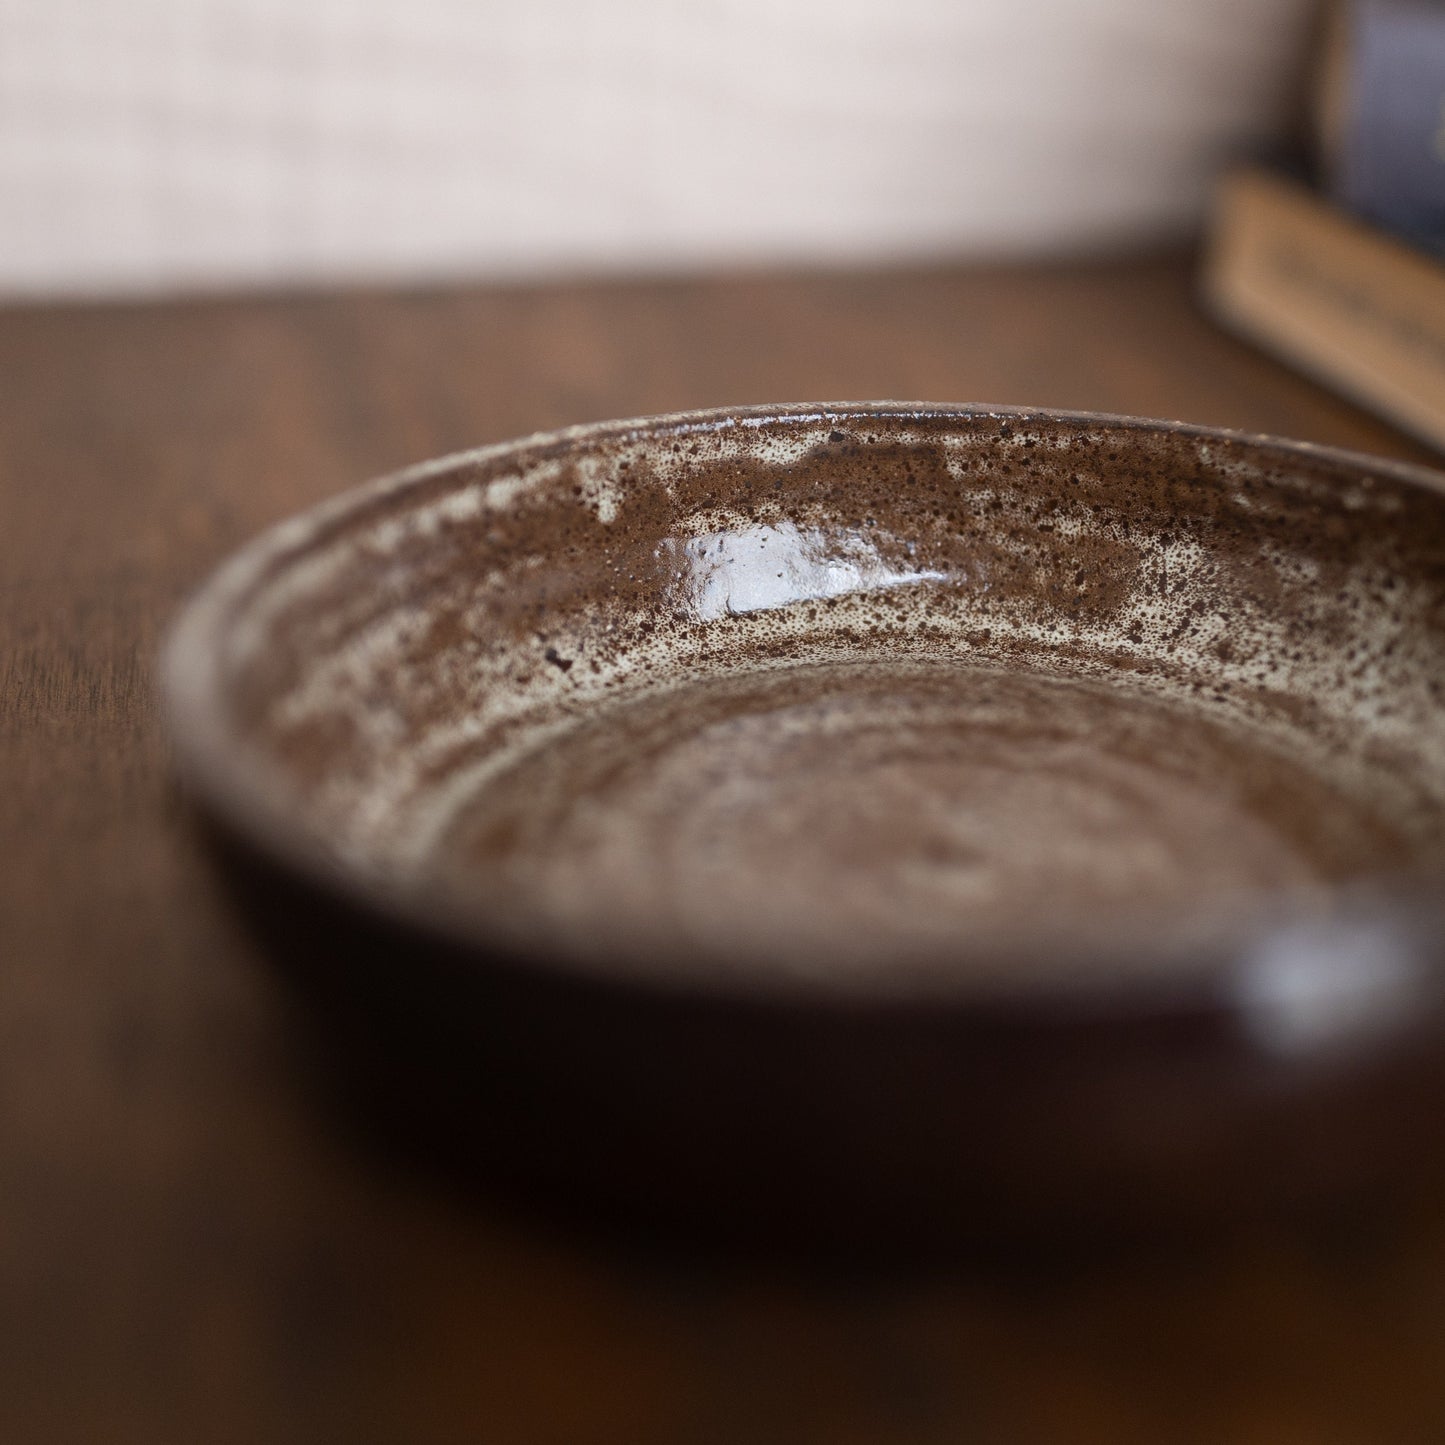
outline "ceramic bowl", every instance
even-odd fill
[[[1435,473],[1320,448],[1175,424],[1091,415],[888,403],[706,412],[579,428],[427,463],[278,526],[223,566],[178,619],[165,654],[164,692],[176,754],[246,916],[340,1054],[387,1102],[499,1177],[689,1230],[876,1242],[1208,1220],[1328,1199],[1406,1176],[1431,1137],[1444,1074],[1439,1001],[1445,950],[1445,494]]]

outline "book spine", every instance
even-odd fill
[[[1327,59],[1330,116],[1326,147],[1326,180],[1335,199],[1359,215],[1431,249],[1445,249],[1445,5],[1433,0],[1357,0],[1344,11],[1334,31],[1335,54]]]
[[[1205,298],[1216,315],[1228,325],[1440,447],[1445,448],[1445,266],[1326,204],[1303,187],[1270,173],[1249,171],[1227,178],[1218,198],[1204,279]]]

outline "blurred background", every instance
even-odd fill
[[[1301,78],[1317,6],[1308,0],[760,0],[548,0],[524,4],[455,0],[0,0],[0,294],[152,293],[335,280],[468,278],[1091,251],[1181,238],[1199,225],[1210,180],[1228,157],[1281,143],[1298,117]]]
[[[524,0],[0,0],[0,1289],[0,1442],[600,1441],[628,1445],[1068,1440],[1090,1445],[1360,1445],[1445,1440],[1445,1215],[1432,1198],[1384,1221],[1334,1221],[1057,1270],[830,1280],[650,1254],[474,1198],[379,1150],[325,1082],[323,1062],[257,947],[227,910],[174,786],[151,681],[160,638],[187,592],[250,535],[366,479],[423,458],[572,422],[738,403],[881,397],[1064,407],[1186,418],[1429,463],[1445,440],[1445,233],[1445,5],[1411,0]],[[1341,24],[1322,71],[1327,8]]]

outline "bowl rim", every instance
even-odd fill
[[[1222,936],[1218,946],[1139,950],[1161,966],[1151,969],[1109,966],[1125,950],[1115,945],[1075,948],[1058,969],[1007,968],[983,981],[971,970],[904,971],[903,982],[870,969],[845,980],[755,968],[729,973],[675,970],[642,962],[650,943],[645,925],[586,956],[542,945],[523,927],[459,906],[317,847],[275,776],[256,766],[228,723],[218,660],[232,607],[290,552],[300,553],[320,532],[345,524],[378,502],[446,475],[517,458],[537,459],[601,444],[788,424],[973,421],[1057,425],[1224,443],[1285,463],[1309,460],[1445,495],[1445,471],[1315,443],[1186,422],[1097,412],[983,404],[873,401],[758,405],[691,410],[567,427],[451,453],[391,472],[274,523],[227,556],[182,603],[162,639],[157,664],[159,707],[175,775],[189,799],[256,855],[356,910],[500,966],[521,966],[567,980],[752,1003],[770,1001],[851,1007],[887,1005],[1045,1011],[1067,1014],[1237,1010],[1250,993],[1260,961],[1276,956],[1280,939],[1317,939],[1302,921],[1284,914],[1262,929],[1258,921]],[[1408,959],[1413,985],[1428,979],[1432,993],[1445,987],[1445,879],[1437,889],[1374,885],[1346,906],[1344,934]],[[1020,964],[1029,956],[1027,942],[1017,950]]]

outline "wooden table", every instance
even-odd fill
[[[0,311],[0,1424],[0,1441],[408,1440],[683,1442],[1091,1441],[1416,1442],[1445,1440],[1445,1224],[1426,1206],[1354,1237],[1256,1233],[1190,1252],[930,1278],[858,1279],[654,1255],[517,1216],[376,1151],[337,1108],[281,996],[220,907],[168,778],[149,680],[159,633],[177,601],[222,555],[266,524],[369,476],[433,454],[564,423],[718,403],[882,397],[1029,403],[1181,417],[1419,458],[1418,447],[1213,330],[1194,310],[1187,262],[1171,257],[1127,262],[877,274],[374,293]]]

